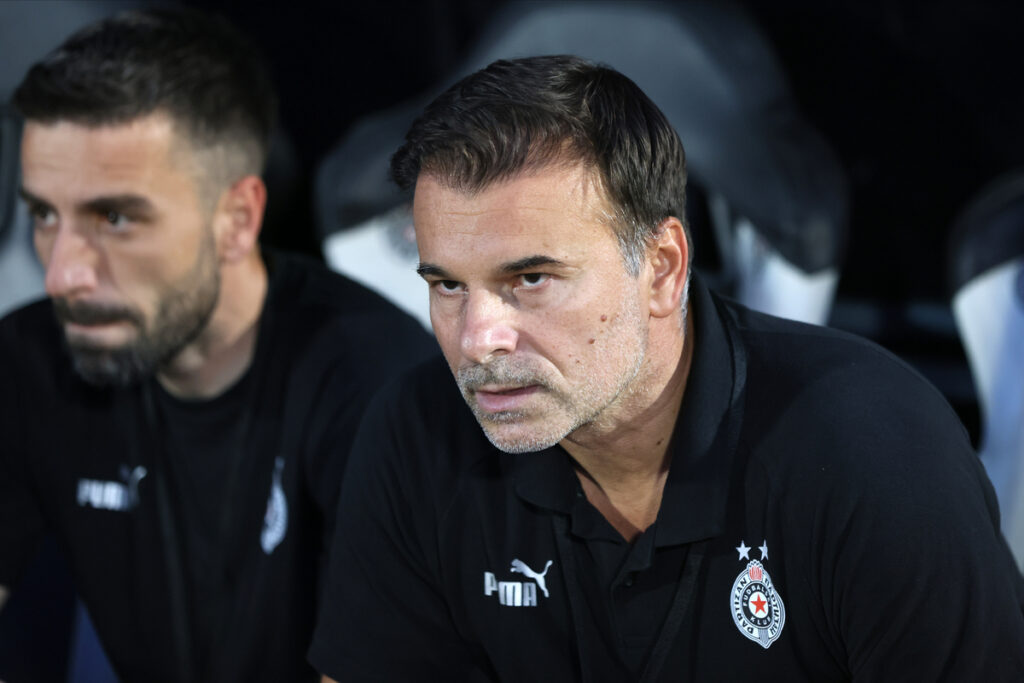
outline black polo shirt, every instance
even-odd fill
[[[121,680],[178,683],[315,681],[318,677],[306,660],[342,475],[355,431],[368,400],[386,377],[435,353],[436,345],[418,323],[369,290],[310,261],[274,253],[266,254],[270,280],[251,367],[238,383],[210,401],[179,401],[165,394],[153,379],[128,388],[94,388],[75,376],[49,301],[37,302],[0,320],[0,585],[15,587],[44,530],[54,533],[68,559],[77,590],[89,610],[102,644]]]
[[[314,666],[337,680],[694,681],[757,679],[779,681],[911,680],[992,681],[1024,680],[1024,586],[998,529],[995,497],[960,424],[937,391],[885,351],[849,335],[760,315],[715,297],[695,278],[690,296],[696,319],[694,361],[670,450],[672,461],[657,521],[630,545],[583,497],[568,454],[559,447],[514,456],[490,446],[441,362],[424,366],[378,398],[361,427],[343,489],[327,593],[310,656]]]

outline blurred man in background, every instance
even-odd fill
[[[334,527],[337,491],[353,433],[368,397],[388,375],[432,352],[434,344],[416,323],[374,294],[309,262],[258,247],[266,197],[262,173],[277,106],[274,91],[259,56],[229,25],[191,11],[151,10],[123,14],[82,30],[33,67],[15,93],[13,103],[24,117],[22,195],[33,217],[35,246],[46,273],[47,297],[0,320],[0,603],[17,581],[44,530],[55,532],[69,559],[78,589],[118,675],[127,681],[296,681],[316,678],[304,657],[313,625],[318,582]]]

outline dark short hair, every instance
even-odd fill
[[[391,159],[391,176],[402,189],[413,187],[422,172],[457,190],[473,193],[504,179],[554,163],[580,162],[595,169],[614,213],[614,228],[629,271],[638,274],[646,248],[663,219],[673,215],[685,224],[686,157],[681,142],[665,116],[634,82],[615,70],[572,56],[560,55],[497,61],[459,81],[430,103],[409,130],[404,144]]]
[[[118,125],[156,112],[165,112],[197,148],[226,144],[236,156],[241,173],[260,173],[265,165],[270,135],[275,124],[277,100],[269,74],[255,47],[223,19],[190,9],[161,7],[120,13],[78,31],[30,69],[11,100],[26,119],[46,123],[66,120],[89,126]]]

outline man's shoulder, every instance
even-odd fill
[[[377,360],[383,376],[391,374],[386,363],[399,363],[399,367],[406,367],[436,352],[436,344],[427,331],[413,318],[376,293],[308,257],[272,251],[268,256],[271,272],[269,289],[265,311],[271,326],[286,331],[289,345],[304,345],[306,350],[315,349],[317,354],[364,364]]]
[[[48,328],[57,329],[54,321],[52,304],[48,298],[40,298],[27,303],[7,313],[0,318],[0,329],[6,333],[11,330],[23,331],[29,333],[34,331],[43,332]]]
[[[889,351],[869,340],[840,330],[783,319],[753,311],[737,305],[727,305],[727,311],[738,330],[743,343],[750,388],[757,394],[771,397],[776,404],[807,397],[819,400],[820,411],[845,410],[853,403],[861,406],[858,415],[863,415],[865,410],[883,409],[905,402],[924,403],[928,409],[941,413],[941,419],[955,416],[939,391],[916,370]]]
[[[41,299],[29,303],[8,313],[0,319],[0,355],[6,356],[0,362],[7,362],[17,359],[17,365],[22,366],[37,358],[49,365],[53,364],[55,355],[64,357],[59,326],[58,328],[50,299]]]
[[[738,330],[744,349],[747,375],[745,420],[748,434],[761,441],[775,444],[771,451],[791,459],[804,455],[834,459],[847,456],[869,469],[873,460],[884,466],[892,453],[898,453],[904,464],[916,457],[938,463],[944,456],[959,458],[965,453],[973,454],[963,425],[943,395],[915,369],[875,343],[843,331],[779,319],[730,305],[727,310]]]
[[[443,356],[437,354],[415,365],[397,376],[381,389],[378,395],[375,408],[381,413],[400,418],[409,423],[419,423],[423,429],[436,434],[438,439],[445,439],[447,430],[454,424],[472,424],[479,431],[479,427],[462,397],[455,380]]]
[[[0,412],[5,418],[20,421],[44,404],[52,407],[69,405],[69,388],[76,386],[75,374],[49,299],[43,299],[26,305],[9,313],[0,320],[0,405]],[[26,412],[26,406],[33,406]]]
[[[332,270],[316,259],[300,254],[272,251],[266,256],[271,270],[268,304],[278,308],[311,311],[319,315],[329,315],[346,317],[377,316],[405,321],[412,319],[383,297],[349,278]]]
[[[382,388],[368,410],[364,428],[366,432],[387,439],[398,457],[414,459],[428,467],[439,466],[456,470],[465,470],[481,459],[494,459],[501,454],[487,440],[480,426],[467,406],[443,357],[437,355],[415,366],[398,376]]]

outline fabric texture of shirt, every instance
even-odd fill
[[[1001,535],[993,491],[958,419],[938,392],[904,364],[869,342],[835,331],[772,318],[719,298],[694,279],[690,297],[696,320],[694,360],[669,450],[672,459],[657,520],[629,545],[583,496],[569,456],[560,446],[529,454],[503,454],[487,441],[442,361],[427,363],[378,396],[361,426],[341,496],[339,521],[325,599],[309,656],[324,674],[343,681],[453,680],[552,681],[1024,681],[1024,585]]]
[[[329,542],[333,534],[338,489],[356,428],[369,399],[385,379],[436,352],[436,345],[419,324],[373,293],[315,263],[282,253],[265,253],[270,279],[251,366],[235,386],[208,402],[181,402],[165,394],[153,379],[126,389],[98,389],[75,376],[49,302],[35,303],[0,320],[0,562],[0,585],[15,585],[44,530],[53,531],[67,555],[78,590],[117,673],[124,681],[292,681],[317,680],[306,659]]]

